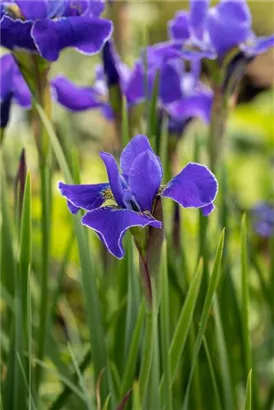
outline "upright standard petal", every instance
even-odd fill
[[[100,155],[102,159],[104,162],[108,176],[110,187],[114,197],[116,201],[119,206],[124,207],[122,188],[122,184],[120,175],[118,167],[116,162],[114,158],[111,154],[104,152],[103,151]]]
[[[187,40],[190,36],[189,25],[189,16],[188,12],[182,11],[181,11],[177,13],[176,14],[174,18],[168,22],[168,27],[169,35],[172,39],[177,40],[183,41]]]
[[[16,0],[16,2],[19,7],[21,12],[26,20],[34,20],[43,19],[47,17],[48,15],[48,3],[52,3],[55,1],[43,0]]]
[[[147,150],[137,156],[132,165],[130,170],[128,182],[133,194],[135,197],[142,210],[147,210],[151,212],[153,202],[158,192],[161,182],[163,174],[162,168],[159,162],[158,158],[151,150]]]
[[[188,163],[182,171],[169,182],[161,195],[165,197],[169,197],[177,202],[182,206],[186,208],[191,207],[198,208],[202,208],[208,205],[212,204],[217,194],[218,186],[216,178],[206,166],[195,163]]]
[[[152,151],[152,149],[149,141],[147,137],[144,135],[139,134],[130,140],[130,141],[123,150],[120,157],[120,165],[122,172],[123,176],[128,177],[130,172],[131,167],[134,161],[138,155],[148,150]]]
[[[60,104],[72,111],[82,111],[93,108],[101,107],[102,103],[100,94],[92,87],[88,87],[78,86],[73,83],[64,76],[59,76],[51,81],[51,85],[54,91],[53,96]]]
[[[202,40],[203,39],[206,27],[206,23],[209,3],[209,0],[191,0],[190,5],[190,24],[191,30],[195,37],[196,37],[200,40]]]
[[[251,30],[251,17],[249,9],[245,1],[243,0],[224,0],[216,6],[210,9],[208,15],[208,29],[211,40],[220,58],[224,57],[224,54],[234,47],[239,45],[250,37],[252,33]]]
[[[62,196],[66,198],[69,203],[73,205],[77,210],[81,208],[85,210],[90,211],[100,207],[105,201],[111,197],[110,187],[108,183],[97,184],[89,185],[85,184],[75,185],[66,184],[62,182],[59,182],[58,187]]]
[[[82,224],[94,230],[98,233],[101,240],[105,245],[110,253],[119,259],[121,259],[124,255],[124,250],[122,244],[122,240],[125,233],[129,228],[137,226],[145,227],[149,225],[157,228],[161,228],[161,222],[154,219],[151,215],[147,215],[124,209],[120,209],[112,207],[104,207],[90,212],[83,216],[82,220]]]
[[[74,47],[79,51],[88,54],[94,54],[99,52],[106,40],[110,37],[112,30],[112,23],[108,20],[98,18],[86,17],[68,17],[55,20],[41,20],[35,22],[31,31],[31,34],[40,53],[44,58],[50,61],[56,61],[61,50],[68,47]]]

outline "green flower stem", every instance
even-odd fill
[[[209,130],[209,136],[208,140],[209,148],[209,161],[211,170],[214,172],[217,168],[221,160],[224,147],[224,142],[226,130],[226,126],[228,113],[228,98],[223,92],[220,86],[215,86],[214,93],[212,109],[211,120]]]
[[[142,408],[145,408],[145,401],[147,396],[148,388],[148,384],[150,375],[153,356],[154,346],[156,342],[157,336],[156,338],[157,322],[157,311],[155,308],[149,309],[148,307],[146,315],[146,323],[143,350],[141,368],[139,377],[140,389],[140,396],[143,404]]]
[[[41,258],[41,291],[39,317],[39,328],[37,352],[37,357],[38,361],[42,361],[44,356],[49,314],[48,304],[49,294],[49,265],[50,243],[51,206],[51,160],[49,148],[49,137],[47,132],[34,105],[32,113],[32,119],[33,129],[39,157],[39,166],[41,190],[41,229],[42,233]],[[36,88],[34,94],[37,100],[44,110],[49,120],[51,120],[51,102],[50,87],[47,76],[48,72],[48,68],[41,70],[39,66],[39,62],[34,55],[34,68]],[[38,390],[41,380],[42,367],[37,365],[36,372],[36,386]]]
[[[5,133],[5,128],[0,128],[0,143],[2,144],[4,139]]]
[[[50,191],[50,173],[48,168],[44,166],[40,166],[41,192],[41,200],[42,210],[41,219],[42,239],[41,272],[41,294],[40,298],[39,325],[37,356],[38,361],[42,361],[44,356],[46,337],[47,337],[48,319],[48,301],[49,291],[48,287],[49,265],[50,232]],[[38,390],[41,378],[42,367],[38,365],[36,369],[36,385]]]

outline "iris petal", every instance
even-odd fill
[[[63,196],[67,199],[70,210],[75,213],[81,208],[85,210],[90,211],[99,207],[105,202],[109,188],[109,184],[107,183],[86,185],[85,184],[75,185],[66,184],[62,182],[59,182],[58,187],[62,196]]]
[[[214,204],[213,203],[206,206],[201,208],[201,210],[204,216],[207,216],[211,214],[215,208]]]
[[[121,169],[124,176],[128,177],[132,165],[137,156],[142,153],[148,150],[152,151],[152,149],[149,141],[147,137],[144,135],[140,134],[136,136],[129,142],[121,153],[120,162]]]
[[[120,259],[124,256],[124,250],[122,244],[122,240],[125,233],[129,228],[136,226],[144,227],[148,225],[152,226],[156,228],[161,228],[161,222],[157,221],[153,217],[125,209],[119,209],[112,207],[105,207],[89,212],[82,217],[82,224],[96,231],[100,238],[107,248],[109,252],[113,254],[116,257]]]
[[[14,97],[18,105],[19,105],[24,108],[31,108],[32,102],[32,96],[28,86],[20,72],[19,71],[15,73],[13,81],[13,89]]]
[[[110,187],[116,201],[119,206],[124,207],[123,197],[122,190],[122,186],[121,179],[119,171],[118,166],[114,158],[111,154],[104,152],[103,151],[100,155],[102,159],[103,160],[107,171]]]
[[[208,15],[208,29],[211,40],[219,56],[222,57],[228,51],[234,47],[247,40],[251,35],[251,17],[249,9],[245,1],[243,0],[225,0],[218,4],[217,6],[210,9]]]
[[[198,39],[202,40],[204,35],[205,30],[209,1],[210,0],[192,0],[190,4],[190,23],[193,33]]]
[[[0,96],[1,100],[4,100],[12,90],[13,88],[13,81],[14,75],[16,68],[16,64],[11,54],[7,54],[0,58],[1,83],[0,81]]]
[[[14,20],[8,16],[4,16],[1,20],[1,45],[11,50],[18,48],[21,49],[27,50],[32,52],[37,50],[34,42],[31,36],[31,29],[34,23],[30,21],[23,21],[18,19]]]
[[[245,54],[249,57],[255,56],[264,52],[268,50],[269,48],[274,47],[274,35],[266,37],[260,37],[255,40],[254,44],[250,45],[247,45],[243,46],[243,50]]]
[[[42,56],[49,61],[54,61],[58,58],[60,51],[67,47],[73,47],[82,52],[88,54],[94,54],[100,51],[105,41],[110,37],[112,30],[112,24],[110,21],[98,18],[88,17],[68,17],[55,20],[51,20],[47,19],[38,21],[34,23],[31,33],[34,40]]]
[[[93,108],[101,107],[102,103],[100,100],[100,94],[92,87],[86,87],[78,86],[73,83],[64,76],[59,76],[51,81],[51,85],[54,90],[54,95],[57,101],[62,105],[72,111],[81,111]]]
[[[157,157],[151,150],[147,150],[137,156],[132,165],[129,176],[129,184],[132,191],[136,199],[142,210],[146,210],[151,211],[154,198],[155,198],[160,186],[163,174],[161,166]]]
[[[162,196],[171,198],[177,202],[182,206],[186,208],[190,207],[201,208],[211,204],[215,198],[218,190],[218,186],[216,178],[206,166],[195,163],[189,163],[184,167],[182,171],[169,182],[162,193]]]
[[[167,63],[162,66],[160,73],[159,95],[163,104],[170,103],[177,100],[182,97],[181,85],[181,81],[180,76],[178,72],[175,67],[171,64]]]
[[[195,117],[201,118],[205,123],[209,123],[211,115],[212,99],[212,94],[209,90],[208,92],[204,91],[206,92],[202,92],[192,95],[183,97],[183,98],[170,104],[165,107],[169,115],[175,120],[183,121]]]
[[[43,19],[47,17],[48,15],[48,0],[16,0],[16,2],[19,7],[21,12],[26,20],[34,20]]]
[[[170,37],[175,40],[184,40],[188,39],[190,35],[189,26],[189,16],[188,12],[182,11],[183,12],[179,12],[175,15],[174,19],[170,20],[168,24],[168,28]]]

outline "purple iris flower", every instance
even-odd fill
[[[251,214],[253,226],[258,235],[265,237],[269,237],[274,236],[274,205],[270,203],[263,202],[256,204],[251,210]]]
[[[24,50],[33,53],[37,53],[47,60],[54,61],[58,59],[60,51],[68,47],[72,47],[85,54],[93,54],[99,51],[112,32],[112,22],[98,17],[103,10],[104,6],[103,1],[95,0],[37,0],[33,1],[29,0],[2,1],[1,10],[1,45],[13,51],[20,50]]]
[[[178,71],[180,82],[181,97],[177,100],[163,106],[169,117],[169,131],[180,136],[186,124],[193,118],[199,118],[207,124],[210,122],[213,97],[213,93],[211,89],[206,86],[199,80],[200,68],[196,63],[192,64],[191,71],[185,73],[183,62],[177,60],[172,63],[178,67]]]
[[[92,109],[100,109],[105,117],[110,120],[113,119],[113,114],[111,106],[107,101],[107,91],[104,87],[104,83],[100,79],[101,74],[99,69],[97,72],[97,77],[94,86],[80,86],[73,83],[63,75],[59,75],[52,80],[51,84],[53,99],[66,108],[74,112],[80,112]]]
[[[19,70],[19,69],[12,55],[11,54],[7,54],[0,58],[0,66],[1,80],[0,84],[1,94],[0,96],[1,100],[1,128],[5,128],[9,120],[10,109],[13,98],[17,104],[26,109],[31,108],[31,94],[29,89]]]
[[[160,73],[159,96],[159,107],[167,112],[174,124],[178,122],[179,127],[192,117],[199,117],[207,123],[209,122],[211,108],[212,92],[198,81],[198,73],[193,70],[189,73],[184,72],[183,62],[178,60],[178,48],[168,42],[148,48],[147,58],[148,66],[148,94],[151,95],[157,69]],[[145,74],[143,60],[138,60],[132,70],[122,62],[116,52],[112,43],[108,40],[103,49],[103,66],[97,66],[94,85],[87,87],[80,87],[75,85],[62,77],[57,77],[51,83],[55,90],[56,99],[60,104],[73,111],[79,111],[88,109],[101,108],[104,116],[108,119],[114,119],[114,114],[108,101],[110,88],[119,84],[122,94],[127,98],[128,108],[143,101],[146,95],[145,88]],[[163,58],[163,52],[167,59],[167,64]]]
[[[220,61],[231,50],[237,46],[242,52],[245,58],[253,57],[265,51],[269,48],[274,46],[274,35],[267,37],[256,37],[252,30],[252,18],[247,3],[243,0],[222,0],[214,7],[209,8],[209,0],[190,0],[190,12],[184,11],[178,12],[173,19],[169,23],[169,34],[172,39],[183,44],[183,51],[186,57],[207,57],[212,58],[217,57]]]
[[[110,252],[119,259],[124,256],[124,251],[122,241],[125,231],[134,226],[161,228],[161,222],[153,218],[153,207],[157,196],[167,197],[172,199],[185,208],[200,208],[205,216],[209,215],[214,209],[214,202],[218,189],[217,180],[206,166],[195,163],[188,163],[177,176],[165,185],[161,185],[163,176],[163,170],[159,159],[154,153],[146,136],[137,134],[128,144],[122,152],[120,160],[120,171],[114,158],[111,154],[102,152],[101,157],[105,165],[108,176],[109,182],[95,185],[69,185],[59,182],[60,193],[67,199],[70,211],[74,214],[81,208],[88,212],[82,217],[82,224],[94,230]],[[108,198],[116,202],[114,206],[102,206]]]

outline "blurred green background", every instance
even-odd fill
[[[237,211],[247,210],[257,202],[273,199],[274,189],[273,183],[274,169],[274,50],[270,50],[250,64],[240,86],[237,105],[228,118],[227,149],[228,185],[236,217],[229,221],[232,234],[235,238],[233,246],[237,249],[239,241],[238,233],[239,221]],[[115,145],[115,134],[113,124],[109,123],[96,110],[77,114],[69,112],[55,104],[53,109],[54,121],[58,136],[67,151],[76,151],[79,158],[82,182],[95,183],[107,180],[106,175],[98,154],[99,150],[111,150]],[[146,30],[149,34],[149,43],[167,40],[167,22],[177,10],[188,7],[188,3],[181,1],[114,1],[106,12],[114,21],[116,30],[114,34],[117,47],[125,62],[131,65],[139,55],[141,47],[144,43]],[[84,324],[82,297],[78,280],[78,256],[71,229],[70,217],[64,200],[57,191],[57,181],[63,178],[57,169],[54,175],[54,198],[51,251],[53,259],[53,281],[60,266],[61,259],[68,244],[72,242],[71,262],[66,272],[66,277],[63,286],[66,297],[62,297],[56,317],[60,319],[64,314],[70,322],[69,334],[77,345],[78,333],[73,330],[78,329],[81,336],[85,337],[87,330]],[[17,170],[18,160],[22,147],[26,148],[27,165],[32,174],[34,230],[33,256],[39,255],[40,247],[40,221],[39,178],[37,170],[37,158],[31,129],[28,123],[28,114],[14,105],[11,122],[4,141],[4,161],[11,188],[10,193],[11,203],[13,194],[12,186]],[[84,56],[71,49],[62,53],[61,57],[51,70],[51,78],[60,72],[79,85],[92,85],[94,80],[94,66],[100,62],[100,56],[90,57]],[[254,1],[249,3],[252,12],[254,32],[258,35],[266,35],[274,32],[274,2]],[[205,146],[207,128],[199,121],[192,121],[178,145],[179,163],[181,167],[193,159],[195,135],[199,134],[202,142]],[[191,250],[187,256],[190,265],[195,263],[194,255],[197,249],[197,214],[194,209],[184,213],[184,236]],[[252,327],[255,344],[262,345],[264,337],[263,319],[256,315],[256,307],[259,301],[255,299],[252,311]],[[44,387],[48,400],[56,391],[56,380],[49,375],[48,383]],[[90,233],[91,246],[97,247],[99,256],[100,244],[95,234]],[[57,319],[55,331],[59,338],[64,337],[62,326]],[[119,304],[113,294],[105,296],[113,301],[113,311]],[[264,242],[258,241],[258,246],[264,248]],[[239,273],[236,268],[235,275]]]

